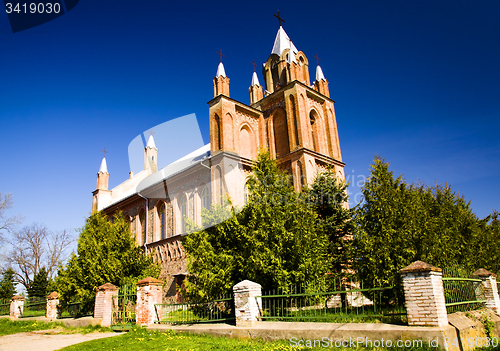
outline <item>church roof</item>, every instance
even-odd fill
[[[153,136],[154,135],[150,135],[148,140],[147,145],[146,147],[151,148],[156,148]]]
[[[216,72],[216,77],[223,76],[223,77],[227,77],[225,71],[224,66],[222,62],[220,62],[218,66],[217,73]]]
[[[257,74],[255,73],[257,72],[253,72],[251,86],[257,85],[260,86],[260,85]]]
[[[324,76],[323,72],[320,66],[318,64],[316,71],[316,81],[320,81],[321,79],[326,80]]]
[[[99,173],[108,173],[106,160],[104,156],[103,158],[100,166]]]
[[[290,39],[282,27],[280,25],[280,27],[277,33],[272,51],[272,54],[282,55],[280,54],[286,49],[292,48],[293,53],[298,53],[297,49],[293,43],[291,43]]]

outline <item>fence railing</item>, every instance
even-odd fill
[[[113,297],[112,302],[113,300],[112,320],[111,325],[128,325],[136,323],[136,305],[137,299],[136,286],[134,285],[132,286],[124,286],[119,289],[119,294]]]
[[[459,311],[465,312],[479,309],[484,307],[486,300],[483,289],[483,285],[481,279],[472,278],[470,273],[460,266],[456,266],[444,269],[443,270],[443,283],[447,313],[453,313]]]
[[[25,299],[24,304],[22,317],[32,317],[45,316],[46,314],[46,307],[47,303],[45,298],[41,297],[33,297],[31,298]]]
[[[397,297],[402,294],[395,294],[395,286],[382,286],[365,288],[363,282],[340,280],[329,287],[316,287],[304,284],[300,284],[286,289],[280,289],[266,292],[256,299],[261,313],[260,319],[264,321],[288,321],[333,322],[384,322],[402,324],[407,323],[406,312],[403,299]]]
[[[61,304],[58,307],[58,318],[73,318],[78,317],[89,316],[93,315],[93,310],[88,307],[89,304],[86,304],[82,302],[69,302],[71,303]]]
[[[9,315],[10,313],[10,306],[11,300],[9,299],[0,299],[0,315]]]
[[[216,323],[230,323],[235,321],[234,304],[234,299],[232,294],[227,294],[218,299],[207,302],[193,303],[161,304],[156,304],[155,309],[156,315],[159,323],[174,324]]]

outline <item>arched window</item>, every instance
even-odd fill
[[[141,237],[142,241],[141,244],[145,244],[146,242],[146,224],[145,226],[146,218],[146,213],[144,209],[141,209],[139,213],[139,221]]]
[[[283,109],[279,108],[275,111],[273,118],[273,127],[275,143],[276,158],[278,158],[287,155],[290,151],[289,141],[287,120],[286,115]]]
[[[216,113],[214,119],[215,120],[215,124],[214,126],[215,130],[214,131],[216,139],[216,146],[217,150],[221,150],[222,149],[221,134],[221,125],[219,116]]]
[[[311,138],[313,149],[314,151],[319,152],[320,152],[319,143],[319,119],[317,114],[315,110],[311,110],[310,114],[311,134]]]
[[[293,95],[290,95],[290,102],[292,111],[294,127],[295,141],[295,145],[299,145],[299,139],[298,126],[297,115],[296,110],[295,99]]]
[[[210,208],[210,193],[208,189],[208,186],[204,186],[201,193],[202,205],[203,208],[208,209]]]
[[[166,214],[165,205],[162,201],[160,205],[158,208],[159,230],[160,228],[160,239],[165,239],[166,237]]]
[[[181,219],[182,226],[181,231],[182,233],[186,232],[186,227],[187,207],[187,199],[185,195],[183,195],[179,202],[179,206],[182,218]]]

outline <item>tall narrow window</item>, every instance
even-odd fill
[[[299,145],[299,139],[298,126],[297,115],[296,110],[295,99],[293,95],[290,95],[290,101],[292,112],[294,125],[295,145]]]
[[[222,149],[221,134],[221,130],[220,119],[218,115],[216,113],[214,118],[215,122],[215,126],[214,124],[215,130],[216,142],[216,146],[217,150],[221,150]]]
[[[166,237],[166,217],[165,204],[162,202],[159,207],[158,212],[158,216],[160,228],[160,239],[165,239]]]
[[[208,188],[208,186],[204,186],[202,192],[201,191],[202,204],[203,208],[208,209],[210,208],[210,194]]]
[[[179,203],[180,205],[180,210],[182,218],[181,220],[182,226],[181,232],[184,233],[186,232],[186,226],[187,208],[187,200],[185,195],[183,195]]]
[[[319,119],[316,112],[313,109],[310,113],[311,134],[311,138],[313,149],[314,151],[319,152],[320,152],[319,143]]]
[[[288,131],[287,118],[284,110],[280,108],[275,110],[273,117],[273,128],[275,143],[275,150],[277,158],[284,156],[290,153],[290,149]]]

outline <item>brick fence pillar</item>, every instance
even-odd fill
[[[102,285],[97,288],[97,292],[95,300],[94,318],[98,318],[102,319],[101,325],[104,327],[110,327],[112,322],[113,304],[113,297],[117,295],[119,288],[111,283],[107,283]]]
[[[163,281],[150,277],[149,277],[142,280],[137,283],[137,292],[136,315],[136,322],[138,325],[145,326],[152,325],[158,318],[155,307],[155,304],[162,304],[163,293],[162,289]]]
[[[23,315],[24,305],[24,297],[17,295],[16,295],[11,298],[10,311],[10,317],[17,318],[18,318]]]
[[[478,277],[482,280],[482,285],[484,296],[486,300],[486,307],[493,309],[496,313],[500,312],[500,300],[498,292],[498,288],[496,278],[496,274],[490,272],[485,269],[481,268],[475,272],[471,275]]]
[[[246,327],[255,325],[258,321],[259,314],[262,303],[260,296],[262,295],[262,288],[260,284],[247,280],[245,280],[233,286],[235,308],[236,326]]]
[[[402,277],[405,295],[408,323],[411,326],[447,326],[448,322],[442,278],[442,270],[438,268],[421,261],[417,261],[399,271]]]
[[[46,317],[46,318],[53,319],[57,319],[58,315],[59,295],[57,292],[52,292],[51,294],[47,296]]]

